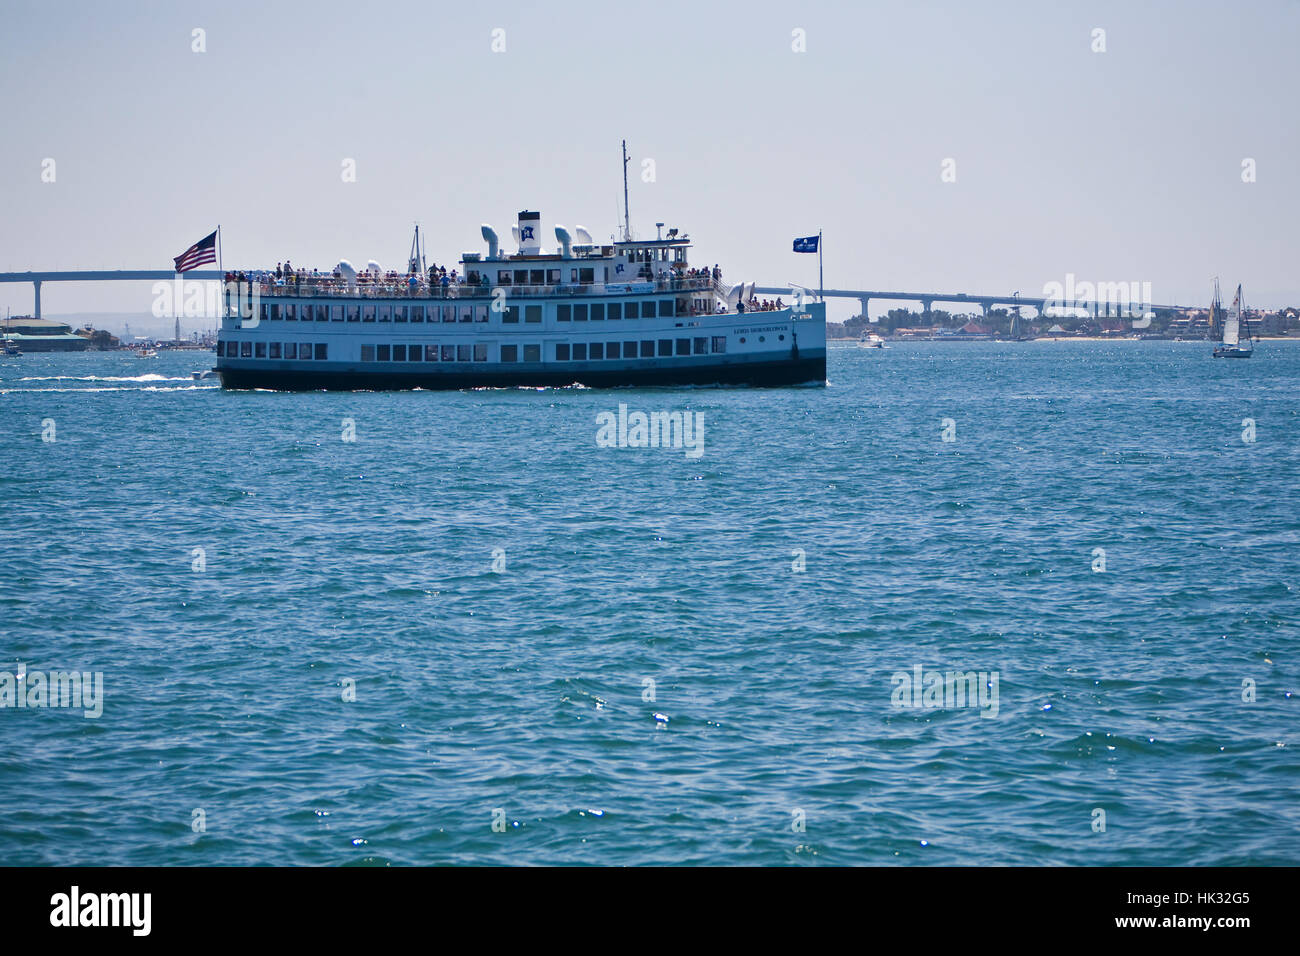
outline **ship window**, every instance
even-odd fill
[[[571,305],[567,304],[561,304],[556,306],[556,315],[557,321],[571,321]]]
[[[255,358],[266,358],[266,343],[261,341],[255,342]]]
[[[712,353],[726,353],[726,336],[714,336],[712,339]]]
[[[404,323],[408,321],[408,307],[404,306],[393,306],[394,316],[394,321]]]
[[[312,358],[312,347],[310,343],[299,343],[298,350],[298,359],[301,361],[310,361]]]
[[[455,361],[455,345],[443,345],[441,348],[441,361],[446,362],[451,362]]]
[[[240,344],[240,357],[247,358],[252,356],[252,343],[249,341],[245,341]]]
[[[475,315],[475,321],[480,322],[488,322],[488,307],[485,305],[478,305],[474,307]]]
[[[608,342],[606,345],[606,357],[612,359],[616,359],[620,357],[621,346],[619,342]]]
[[[519,323],[519,306],[507,306],[503,314],[502,321],[506,323]]]
[[[587,347],[585,343],[574,343],[572,351],[572,356],[575,361],[583,361],[587,359]]]
[[[620,320],[622,317],[622,303],[609,303],[607,307],[607,315],[609,320]]]
[[[594,282],[594,269],[589,267],[579,269],[579,282],[582,284],[590,284]]]
[[[270,306],[271,315],[270,316],[272,320],[280,320],[280,305],[276,303]]]
[[[366,323],[372,323],[376,321],[376,307],[373,305],[364,305],[362,308],[362,321]]]
[[[498,285],[507,286],[512,284],[511,279],[511,274],[509,270],[501,269],[498,275]]]
[[[391,347],[388,345],[377,345],[377,361],[389,361],[391,356]]]
[[[328,353],[327,348],[327,343],[316,343],[314,347],[315,351],[315,359],[319,361],[327,360]]]
[[[541,317],[542,307],[539,305],[529,305],[525,307],[525,321],[529,323],[541,323]]]
[[[284,343],[283,350],[283,357],[286,359],[296,359],[297,355],[297,348],[296,343]]]
[[[293,303],[286,303],[283,308],[284,318],[288,321],[296,321],[296,305]]]
[[[604,357],[604,348],[603,343],[596,342],[589,345],[589,357],[594,360],[603,359]]]
[[[424,320],[424,307],[420,305],[410,307],[410,321],[413,323],[422,323]]]
[[[461,362],[466,362],[470,361],[471,353],[471,349],[469,345],[458,345],[456,359]]]
[[[260,321],[267,321],[269,316],[269,309],[268,304],[262,303],[260,306]]]
[[[514,272],[514,281],[516,285],[526,285],[528,282],[528,270],[524,269],[516,269]]]
[[[425,361],[430,362],[434,362],[438,361],[438,346],[434,345],[428,345],[424,347],[424,353]]]
[[[575,321],[588,321],[588,306],[585,304],[575,304],[573,308]]]
[[[361,345],[361,362],[373,362],[375,359],[375,346],[371,345]]]
[[[551,269],[547,271],[547,285],[556,285],[560,283],[561,269]]]
[[[670,299],[663,300],[659,300],[659,317],[668,316],[670,317],[674,315],[674,300]]]
[[[707,354],[709,343],[707,338],[703,337],[695,337],[693,341],[694,354],[698,355]]]
[[[518,361],[518,345],[502,345],[500,351],[500,361],[504,363],[508,362],[511,363]]]
[[[403,344],[396,344],[392,346],[392,361],[406,361],[406,346]]]
[[[338,322],[343,321],[343,308],[339,305],[329,305],[330,313],[330,317],[331,321]]]
[[[639,304],[636,302],[627,302],[625,305],[625,309],[624,313],[626,318],[630,319],[639,318]]]
[[[545,281],[543,269],[535,269],[530,270],[529,279],[531,285],[543,285]]]
[[[346,322],[359,322],[359,305],[350,304],[346,306]]]
[[[315,321],[321,322],[325,322],[329,320],[327,305],[319,304],[314,306]]]
[[[540,345],[536,344],[524,345],[524,362],[541,362]]]
[[[483,343],[478,343],[473,346],[473,360],[476,362],[487,362],[487,345]]]
[[[659,356],[671,356],[673,343],[671,339],[665,339],[663,340],[658,340],[658,352]]]
[[[593,303],[590,307],[590,317],[592,321],[605,320],[605,305],[602,303]]]
[[[472,322],[473,318],[473,311],[472,306],[466,306],[462,307],[460,321],[467,323]]]
[[[556,343],[556,361],[566,361],[570,360],[570,346],[566,343]]]
[[[655,342],[650,340],[643,340],[641,343],[641,358],[654,357],[655,355]]]
[[[413,344],[408,347],[408,361],[418,362],[423,360],[423,350],[421,346]]]
[[[278,342],[271,342],[269,345],[269,358],[273,359],[277,359],[281,358],[281,344]]]
[[[691,340],[688,338],[680,338],[676,340],[676,354],[679,356],[691,354]]]

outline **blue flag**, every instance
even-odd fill
[[[820,236],[809,236],[811,237],[797,238],[793,239],[793,251],[797,253],[814,253],[818,252],[818,248]]]

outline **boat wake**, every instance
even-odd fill
[[[193,380],[188,376],[182,377],[170,377],[155,373],[136,376],[42,376],[23,377],[18,381],[73,381],[96,382],[134,382],[138,383],[155,382],[180,382]]]

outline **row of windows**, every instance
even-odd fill
[[[455,345],[420,345],[416,344],[366,345],[361,345],[361,362],[385,361],[408,362],[486,362],[488,358],[487,344],[482,343]]]
[[[684,356],[726,353],[726,336],[716,336],[617,342],[556,343],[555,361],[576,361]],[[486,343],[453,345],[386,344],[361,346],[361,362],[488,362],[488,347]],[[299,343],[218,341],[217,355],[226,357],[313,360],[328,360],[328,343]],[[521,360],[521,345],[507,344],[500,347],[500,362],[517,362]],[[522,362],[541,362],[541,348],[539,344],[522,345]]]
[[[217,342],[216,355],[228,357],[284,359],[328,361],[328,343],[294,343],[237,341]]]
[[[656,317],[671,317],[675,315],[675,299],[670,299],[657,300],[657,310],[655,300],[604,303],[560,304],[556,306],[556,321],[618,320],[624,318],[630,319]]]
[[[376,322],[422,323],[427,322],[486,322],[488,318],[488,306],[484,304],[476,305],[402,305],[350,303],[344,304],[264,303],[260,307],[261,320],[359,322],[371,323]]]
[[[487,322],[489,317],[489,305],[429,305],[270,303],[260,305],[260,318],[264,321],[360,322],[364,323]],[[560,304],[556,306],[556,321],[593,321],[675,316],[675,299],[602,303]],[[541,323],[543,306],[538,305],[508,305],[502,316],[502,322],[519,323],[522,316],[525,323]]]
[[[715,336],[711,338],[705,337],[616,342],[574,343],[557,343],[555,347],[555,360],[560,361],[578,361],[608,359],[621,359],[701,355],[712,353],[717,354],[726,352],[726,336]]]

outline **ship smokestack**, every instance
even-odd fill
[[[560,250],[562,257],[566,259],[571,258],[571,237],[568,231],[561,225],[556,225],[555,230],[556,238],[560,245]]]
[[[520,253],[526,255],[536,255],[540,253],[540,212],[524,210],[518,214],[518,225]]]

